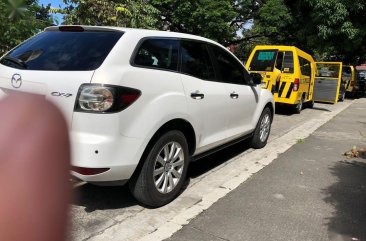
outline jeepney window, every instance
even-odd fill
[[[278,52],[277,57],[276,63],[275,67],[279,70],[282,70],[283,63],[284,57],[284,52]]]
[[[312,73],[311,68],[311,62],[301,57],[299,57],[300,67],[300,68],[302,75],[309,76],[311,76]]]
[[[250,70],[253,71],[263,71],[272,72],[274,68],[275,63],[277,54],[277,50],[259,50],[255,53],[250,65]]]
[[[286,51],[285,54],[283,64],[281,71],[283,71],[285,73],[294,73],[294,61],[293,52],[291,51]]]

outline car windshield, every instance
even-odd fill
[[[277,50],[264,50],[262,51],[256,51],[256,52],[250,65],[250,70],[253,71],[266,71],[270,72],[273,71],[273,70],[275,63],[277,52]]]
[[[39,34],[25,42],[10,52],[0,60],[0,64],[19,69],[36,70],[53,71],[88,71],[98,69],[123,34],[122,32],[104,31],[63,32],[59,31],[47,31]]]

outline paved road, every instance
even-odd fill
[[[366,100],[357,102],[316,131],[308,138],[298,143],[261,171],[197,217],[167,241],[179,241],[206,240],[217,241],[228,240],[232,241],[259,240],[281,240],[285,241],[312,240],[316,241],[329,240],[366,240],[366,156],[359,158],[347,158],[341,155],[355,146],[366,147]]]
[[[298,132],[297,129],[302,128],[306,131],[311,129],[332,116],[349,105],[351,101],[347,101],[336,105],[316,104],[314,109],[306,109],[299,115],[289,113],[283,110],[276,114],[270,139],[270,146],[262,150],[250,150],[245,143],[241,143],[204,159],[191,165],[189,171],[189,178],[186,189],[177,200],[163,208],[152,210],[146,209],[136,203],[128,191],[126,187],[97,187],[88,184],[77,188],[78,194],[72,208],[72,217],[71,234],[74,240],[135,240],[146,237],[149,241],[148,235],[158,230],[156,239],[149,240],[158,240],[160,234],[162,238],[171,235],[173,231],[178,229],[189,220],[211,206],[218,199],[228,193],[242,182],[271,162],[276,156],[265,154],[269,152],[277,154],[285,151],[296,142]],[[179,216],[179,221],[175,221],[165,227],[170,230],[160,230],[161,226]],[[247,176],[240,176],[239,167],[243,169]],[[254,159],[262,157],[259,161]],[[225,183],[232,180],[232,183]],[[245,158],[245,162],[240,160]],[[280,143],[288,143],[283,145]],[[268,159],[268,163],[264,162]]]

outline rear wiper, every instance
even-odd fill
[[[22,60],[21,59],[8,56],[6,56],[2,58],[2,60],[6,60],[12,62],[21,66],[26,69],[28,68],[28,65]]]

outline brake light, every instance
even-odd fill
[[[108,85],[92,84],[83,84],[80,88],[76,101],[74,110],[77,112],[102,113],[114,113],[119,112],[127,108],[137,100],[141,95],[141,91],[139,90],[125,87]]]
[[[293,92],[294,90],[295,92],[299,90],[300,80],[299,79],[295,79],[294,84]]]
[[[84,32],[84,28],[80,26],[60,26],[59,29],[62,32]]]

